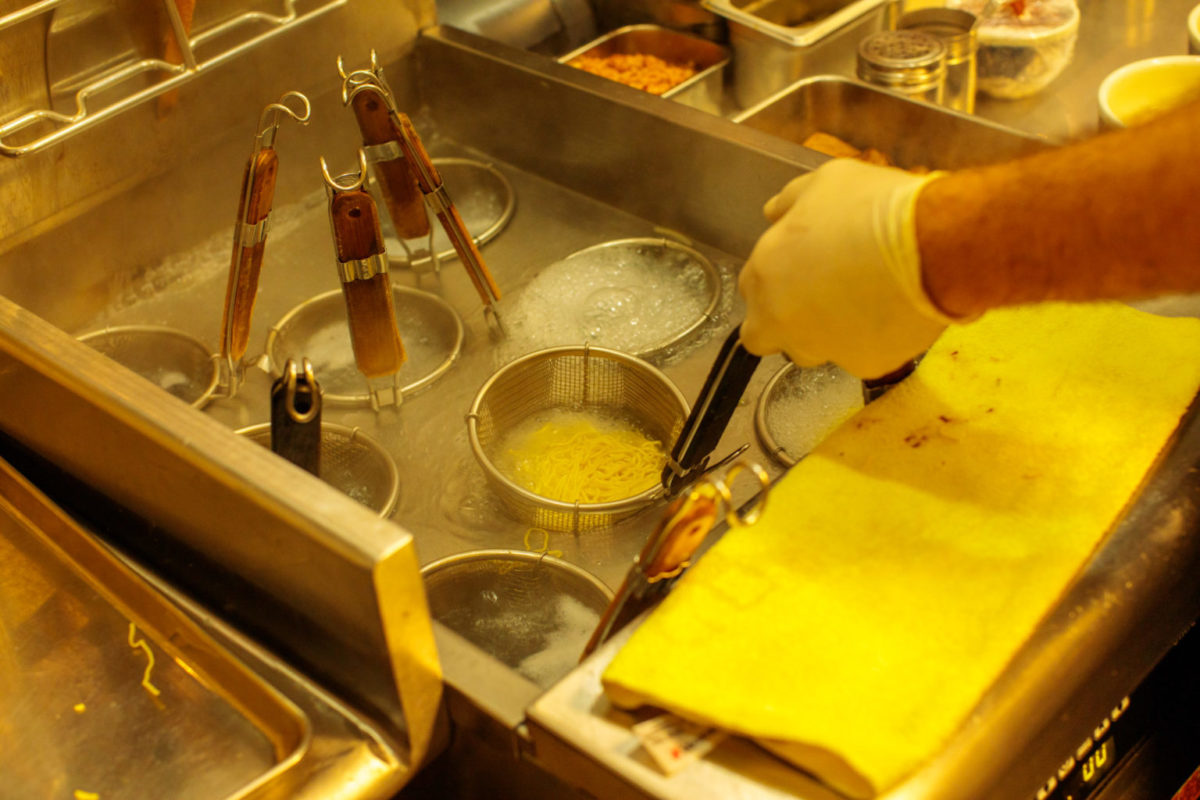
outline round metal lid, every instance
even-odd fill
[[[860,77],[877,82],[899,85],[904,85],[939,80],[945,73],[946,47],[938,38],[930,34],[914,30],[879,31],[861,41],[858,52],[858,72]]]

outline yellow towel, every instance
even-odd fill
[[[1132,497],[1200,385],[1200,320],[1158,318],[1117,304],[1081,306],[1053,305],[992,312],[970,325],[947,331],[910,378],[844,424],[772,489],[766,513],[756,526],[728,532],[682,580],[621,650],[602,677],[607,693],[620,706],[651,704],[752,737],[851,796],[864,797],[886,790],[937,754],[1054,602]]]

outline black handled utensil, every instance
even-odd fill
[[[273,383],[271,391],[271,450],[312,474],[319,476],[321,440],[321,391],[315,377],[311,363],[305,358],[300,369],[291,358],[285,364],[282,375]]]
[[[705,472],[741,454],[745,448],[740,448],[717,464],[709,465],[709,460],[759,363],[762,358],[748,352],[740,343],[740,325],[729,334],[712,366],[697,400],[677,439],[662,475],[662,485],[673,495]]]

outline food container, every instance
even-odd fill
[[[859,149],[876,148],[898,166],[907,168],[956,169],[985,164],[1026,155],[1048,146],[1044,140],[990,121],[923,102],[912,101],[888,91],[838,76],[820,76],[805,80],[734,118],[737,122],[800,144],[813,133],[823,132],[840,138]]]
[[[728,21],[730,42],[734,55],[733,77],[734,95],[739,107],[748,108],[805,77],[821,74],[854,75],[857,44],[865,37],[884,28],[887,8],[885,0],[705,0],[704,6]]]
[[[1099,122],[1102,129],[1117,129],[1143,123],[1170,110],[1200,98],[1200,55],[1181,55],[1145,59],[1128,64],[1109,74],[1101,84],[1098,94]]]
[[[942,105],[967,113],[973,113],[977,86],[977,55],[978,41],[975,15],[961,9],[939,8],[923,8],[903,14],[896,27],[901,30],[915,30],[937,36],[946,48],[945,66],[946,74]]]
[[[859,78],[915,100],[936,103],[943,102],[946,71],[946,46],[935,36],[916,30],[879,31],[863,39],[858,48],[857,74]]]
[[[1073,58],[1080,20],[1079,10],[1074,0],[1027,0],[1021,13],[1015,13],[1010,2],[992,4],[985,0],[955,0],[950,5],[975,14],[978,18],[978,42],[977,65],[978,89],[996,98],[1015,99],[1029,96],[1041,91],[1060,75]]]
[[[559,63],[567,64],[583,56],[602,58],[614,55],[641,55],[654,56],[670,63],[692,63],[696,69],[696,73],[664,92],[660,96],[691,107],[717,114],[721,113],[723,93],[724,70],[730,59],[729,50],[717,43],[652,24],[629,25],[613,31],[558,59]]]

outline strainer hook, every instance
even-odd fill
[[[302,125],[307,125],[311,117],[311,104],[307,96],[298,91],[289,91],[282,95],[279,100],[266,106],[260,115],[255,142],[255,149],[272,147],[275,137],[284,117],[290,118]],[[288,103],[292,100],[298,101],[299,105],[298,109],[293,109]]]

